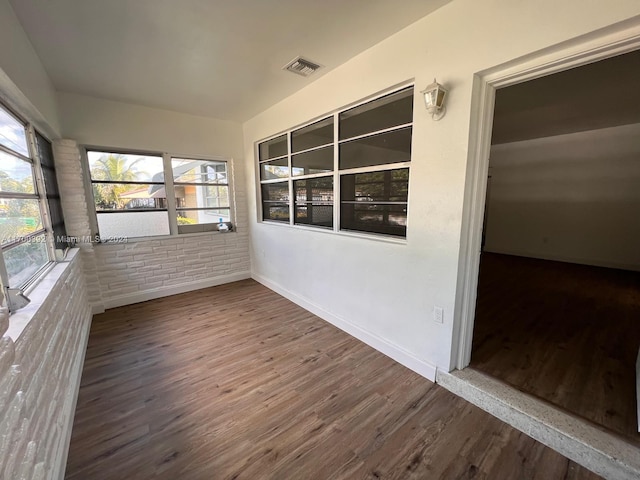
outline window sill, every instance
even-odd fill
[[[212,231],[188,233],[142,237],[127,237],[125,241],[107,241],[94,243],[97,246],[120,245],[129,243],[133,243],[162,240],[170,240],[180,238],[185,238],[215,235],[213,236],[222,235],[226,236],[229,235],[235,235],[238,233],[235,229],[235,225],[232,231],[222,233],[216,230]]]
[[[264,220],[257,223],[259,224],[273,226],[277,228],[291,228],[295,230],[308,231],[319,233],[332,235],[340,237],[348,237],[374,241],[385,243],[401,245],[407,245],[407,239],[395,237],[379,234],[340,230],[336,231],[332,229],[317,227],[311,227],[304,225],[292,225],[288,223]]]
[[[17,341],[30,322],[36,315],[64,273],[70,266],[78,254],[79,249],[73,248],[68,251],[66,258],[62,261],[57,263],[31,287],[25,293],[31,301],[28,305],[12,314],[9,319],[9,327],[5,335],[9,336],[14,342]]]

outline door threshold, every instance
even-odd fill
[[[640,476],[640,449],[619,437],[597,428],[585,420],[567,413],[552,405],[471,368],[467,368],[449,373],[438,370],[435,381],[443,387],[538,441],[588,469],[608,479],[622,479],[637,480]]]

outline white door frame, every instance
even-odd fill
[[[482,233],[494,107],[496,89],[530,80],[625,53],[640,49],[640,16],[634,18],[508,63],[474,75],[469,144],[458,269],[451,364],[453,369],[463,369],[470,364]]]

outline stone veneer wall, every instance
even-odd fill
[[[80,255],[71,255],[71,259],[56,266],[37,288],[52,288],[39,308],[27,307],[35,310],[28,323],[15,340],[5,335],[9,326],[9,317],[5,308],[0,312],[0,388],[0,478],[15,480],[33,480],[61,478],[64,471],[87,339],[91,322],[91,310],[81,269]],[[22,310],[13,315],[25,315]]]
[[[91,235],[90,223],[79,150],[77,143],[72,140],[56,140],[53,144],[56,172],[67,233],[68,237],[87,238]],[[85,287],[87,291],[89,301],[93,306],[96,313],[104,310],[102,303],[101,287],[99,282],[94,249],[94,244],[87,242],[82,242],[77,245],[80,249],[82,261],[82,269],[85,279]]]
[[[144,239],[121,244],[102,244],[80,243],[89,298],[95,313],[115,307],[230,282],[250,277],[250,262],[245,180],[242,162],[231,162],[232,189],[234,201],[234,231],[223,234],[215,232]],[[86,196],[79,147],[74,140],[58,140],[53,145],[65,219],[68,234],[79,238],[92,236],[89,218],[91,206]]]

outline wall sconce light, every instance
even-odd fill
[[[424,96],[426,108],[429,114],[431,114],[433,120],[437,121],[444,117],[446,109],[444,104],[447,91],[441,84],[437,83],[435,77],[433,83],[429,84],[426,89],[421,92]]]

